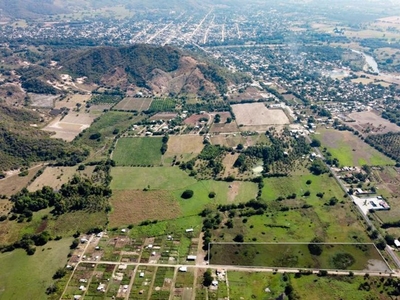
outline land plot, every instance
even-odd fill
[[[282,274],[274,274],[262,272],[263,273],[255,272],[243,272],[229,271],[226,276],[227,276],[229,283],[229,294],[232,299],[250,299],[255,296],[255,299],[264,299],[267,295],[268,299],[278,299],[280,295],[282,295],[285,289],[285,283],[282,278]],[[270,290],[266,293],[267,288]]]
[[[383,279],[383,282],[373,277],[367,278],[360,276],[347,277],[339,276],[318,277],[315,275],[300,276],[294,275],[290,275],[290,282],[295,292],[301,299],[316,300],[320,300],[322,294],[324,299],[328,300],[347,299],[355,300],[376,299],[390,299],[391,296],[388,296],[384,290],[386,285],[385,283],[387,279]],[[360,289],[361,286],[368,286],[370,287],[367,289]]]
[[[177,218],[180,214],[180,209],[179,204],[170,193],[163,191],[135,191],[130,190],[126,191],[115,191],[110,201],[113,209],[109,217],[110,221],[110,227],[119,226],[139,223],[146,220],[163,220]]]
[[[53,108],[55,100],[59,98],[59,96],[55,95],[38,94],[28,93],[29,99],[30,97],[31,104],[30,104],[32,107]]]
[[[232,105],[232,108],[235,115],[237,123],[240,124],[249,126],[266,125],[279,125],[290,124],[289,120],[283,110],[277,109],[269,109],[262,103],[252,103],[248,104],[242,104]]]
[[[381,256],[379,252],[373,244],[315,244],[310,246],[309,244],[259,244],[233,243],[231,244],[212,244],[210,249],[211,253],[210,264],[223,265],[258,266],[273,267],[296,268],[327,269],[370,271],[379,271],[383,272],[391,270]],[[312,247],[318,248],[321,253],[320,255],[312,255],[310,248]]]
[[[170,98],[166,98],[164,99],[155,99],[152,101],[150,106],[148,110],[152,112],[168,112],[175,111],[176,105],[176,100]]]
[[[160,267],[157,270],[156,276],[153,284],[152,299],[169,299],[170,291],[174,274],[174,268]]]
[[[31,192],[41,189],[45,186],[49,186],[56,190],[60,189],[61,185],[66,183],[73,178],[74,174],[77,174],[83,177],[90,178],[92,174],[95,167],[93,166],[88,166],[82,171],[78,171],[76,167],[46,167],[42,174],[37,178],[28,186],[28,190]]]
[[[179,136],[170,136],[168,142],[168,148],[165,154],[166,157],[172,157],[176,156],[178,161],[181,160],[188,160],[198,155],[202,150],[204,146],[202,137],[198,135],[183,135]]]
[[[143,167],[117,167],[112,169],[111,174],[113,178],[111,185],[112,190],[142,190],[146,188],[150,190],[172,190],[183,189],[196,183],[196,180],[192,177],[188,176],[188,174],[176,167],[173,168],[169,167],[155,167],[151,168]]]
[[[116,105],[114,107],[115,110],[132,111],[137,111],[139,112],[148,110],[153,100],[150,98],[137,98],[127,97],[122,100]]]
[[[238,102],[246,100],[255,100],[264,99],[268,98],[269,94],[260,90],[259,88],[255,87],[249,87],[242,93],[235,93],[230,95],[230,100],[233,102]]]
[[[361,132],[368,130],[369,134],[379,133],[398,132],[400,131],[400,127],[393,123],[392,123],[378,115],[377,113],[370,111],[366,111],[362,112],[357,112],[349,114],[349,117],[356,121],[347,124]]]
[[[75,94],[73,95],[68,96],[64,99],[60,99],[59,101],[55,101],[55,103],[54,108],[59,109],[66,107],[72,110],[77,108],[77,105],[81,105],[82,107],[86,106],[83,104],[90,100],[91,95],[87,95]]]
[[[45,246],[37,247],[35,255],[28,256],[23,249],[17,249],[12,252],[0,254],[0,270],[8,270],[0,273],[0,299],[48,299],[45,289],[53,283],[52,277],[57,269],[64,266],[69,250],[69,246],[72,242],[72,238],[66,238],[59,241],[54,241],[48,242]],[[43,269],[43,262],[46,262],[46,267]],[[29,289],[23,288],[25,286],[29,286]]]
[[[66,141],[71,141],[81,132],[85,129],[89,128],[92,123],[94,119],[94,116],[87,113],[82,112],[78,113],[70,112],[67,116],[63,117],[64,116],[58,116],[43,129],[43,130],[56,133],[51,138],[58,138],[62,139]]]
[[[267,143],[269,140],[266,136],[265,134],[254,134],[246,136],[241,134],[218,134],[211,136],[211,140],[212,144],[216,145],[220,145],[228,147],[235,147],[239,144],[241,144],[245,146],[245,147],[252,146],[253,146],[258,143]]]
[[[139,266],[137,270],[136,274],[129,298],[130,299],[148,299],[150,291],[150,286],[153,280],[155,269],[155,267],[141,266]]]
[[[112,158],[115,160],[116,164],[120,166],[159,165],[161,162],[161,155],[162,138],[154,137],[146,137],[144,138],[123,138],[119,139],[116,145],[116,149],[114,150]]]
[[[193,292],[194,273],[195,269],[191,268],[187,268],[187,272],[178,272],[175,282],[174,296],[177,297],[184,299],[191,299],[192,294],[194,291]]]
[[[37,173],[43,166],[39,165],[30,169],[29,168],[29,172],[27,176],[19,176],[18,173],[12,174],[12,175],[0,180],[0,194],[8,196],[10,196],[18,192],[23,188],[26,187],[33,178]]]
[[[151,117],[150,118],[149,120],[152,121],[156,121],[161,120],[166,121],[174,119],[179,115],[177,113],[173,113],[161,112],[163,113],[158,113]]]
[[[184,123],[188,125],[193,125],[193,126],[197,125],[201,122],[203,121],[204,122],[211,120],[211,115],[207,114],[209,113],[205,113],[203,114],[194,114],[184,120]]]
[[[256,216],[251,218],[246,224],[255,228],[263,227],[264,230],[260,232],[249,227],[249,238],[256,237],[258,241],[310,241],[313,237],[318,236],[324,237],[326,241],[355,242],[365,242],[370,241],[364,229],[358,220],[357,215],[353,212],[354,207],[351,201],[343,197],[343,192],[335,180],[326,174],[318,176],[312,175],[300,175],[277,178],[270,178],[264,179],[264,187],[262,191],[262,198],[268,201],[272,212],[267,219]],[[334,197],[338,202],[335,206],[327,205],[328,201]],[[284,199],[291,195],[296,197],[283,203],[277,198]],[[308,196],[303,196],[307,191],[311,194]],[[280,211],[286,207],[287,211]],[[306,184],[309,179],[311,184]]]
[[[365,164],[370,165],[383,165],[394,164],[394,161],[374,149],[352,133],[348,131],[340,131],[332,129],[326,129],[322,128],[317,131],[321,134],[314,135],[314,137],[320,140],[323,146],[326,146],[333,157],[338,159],[341,165],[346,166],[361,166]]]
[[[230,122],[232,123],[214,123],[211,127],[210,132],[213,133],[225,133],[238,132],[240,131],[235,121]]]

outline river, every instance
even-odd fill
[[[380,73],[379,70],[378,65],[375,59],[371,56],[364,53],[363,52],[352,49],[353,52],[363,55],[366,61],[366,62],[373,71],[373,72],[378,74]]]

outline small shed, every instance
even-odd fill
[[[187,258],[188,261],[192,261],[196,260],[197,256],[195,255],[188,255]]]
[[[395,239],[394,242],[395,245],[398,249],[400,246],[400,241],[397,239]]]

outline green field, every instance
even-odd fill
[[[117,165],[122,166],[140,166],[159,165],[161,162],[161,157],[162,155],[160,150],[162,145],[162,138],[156,137],[146,137],[144,138],[122,138],[118,140],[117,144],[112,157],[115,161]]]
[[[66,263],[72,238],[66,238],[59,241],[53,241],[48,243],[42,247],[37,247],[35,254],[29,257],[24,250],[18,249],[8,253],[0,254],[0,287],[0,299],[33,299],[31,300],[47,299],[45,292],[47,287],[53,283],[52,277],[58,268],[63,267]]]
[[[234,244],[212,244],[211,249],[211,256],[210,263],[218,265],[260,266],[265,267],[323,269],[358,270],[360,271],[369,269],[369,261],[373,259],[374,270],[384,272],[389,270],[386,264],[373,244],[364,244],[360,245],[350,244],[327,244],[321,245],[322,255],[311,255],[307,244]]]
[[[285,287],[287,283],[282,279],[282,274],[277,274],[254,272],[243,272],[229,271],[227,275],[229,283],[229,290],[231,299],[277,299],[284,291]],[[268,295],[265,291],[266,287],[270,289]]]
[[[390,279],[377,280],[378,278],[371,277],[367,278],[359,276],[350,277],[346,276],[336,276],[318,277],[314,275],[303,275],[299,277],[295,275],[290,275],[290,282],[295,292],[301,299],[316,300],[320,300],[323,294],[323,299],[330,300],[344,299],[349,300],[381,299],[393,299],[382,291],[387,290],[384,283]],[[365,288],[359,288],[365,285]]]
[[[154,112],[166,112],[173,111],[175,110],[176,102],[174,99],[168,98],[164,98],[166,99],[154,99],[151,104],[149,110],[149,111]]]
[[[376,166],[393,165],[395,162],[367,144],[352,133],[348,131],[339,131],[331,129],[322,129],[318,129],[319,134],[314,135],[313,138],[320,140],[322,147],[326,147],[328,151],[332,156],[332,158],[337,158],[341,166],[353,166],[372,165]]]

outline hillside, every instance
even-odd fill
[[[74,50],[60,54],[54,58],[71,75],[76,78],[86,76],[86,81],[109,87],[119,87],[124,90],[130,87],[145,88],[156,93],[165,94],[171,93],[175,94],[186,93],[201,95],[219,93],[225,93],[227,84],[235,80],[233,75],[210,63],[198,60],[170,46],[163,47],[143,44],[126,47],[97,47],[84,50]]]
[[[17,109],[0,105],[0,170],[16,169],[22,166],[27,166],[31,163],[46,161],[62,165],[73,165],[79,163],[87,154],[85,150],[79,149],[61,140],[54,139],[50,139],[49,134],[43,131],[37,129],[30,126],[30,124],[39,122],[39,116],[34,112],[23,109]]]

